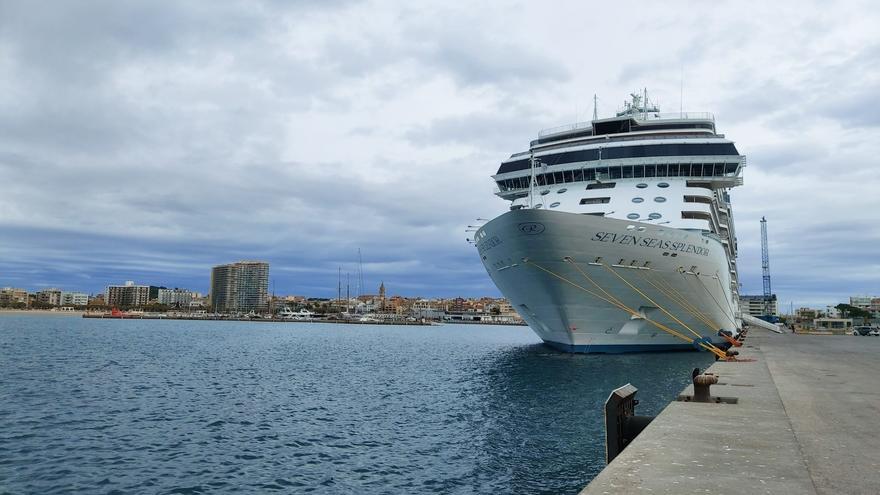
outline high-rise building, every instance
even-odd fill
[[[268,310],[268,278],[269,266],[268,262],[252,261],[243,261],[235,263],[213,267],[211,275],[211,304],[215,312],[246,312],[255,311],[259,312]]]
[[[144,285],[135,285],[133,281],[128,281],[123,285],[109,285],[105,293],[105,299],[106,305],[113,307],[123,307],[128,308],[145,306],[149,300],[150,286]]]

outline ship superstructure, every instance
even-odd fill
[[[510,211],[483,225],[474,236],[483,263],[496,285],[544,341],[560,349],[578,352],[618,352],[680,348],[691,345],[660,327],[666,327],[689,337],[716,340],[719,329],[735,333],[739,327],[736,239],[728,190],[742,183],[742,170],[746,162],[732,141],[716,131],[714,116],[708,113],[662,113],[647,101],[647,93],[634,95],[615,116],[591,121],[541,131],[527,149],[502,162],[495,176],[498,196],[510,202]]]

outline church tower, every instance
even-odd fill
[[[384,312],[385,311],[386,303],[386,290],[384,284],[384,282],[381,282],[379,289],[380,307],[380,312]]]

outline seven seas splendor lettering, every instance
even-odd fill
[[[628,245],[639,246],[686,253],[691,253],[708,256],[710,249],[682,242],[677,242],[668,240],[649,237],[642,237],[631,235],[601,232],[597,232],[591,240],[594,241],[615,243],[623,245]]]

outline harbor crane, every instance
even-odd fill
[[[763,309],[761,319],[773,323],[778,322],[778,317],[773,314],[771,280],[769,264],[768,238],[767,233],[767,223],[766,218],[762,216],[761,225],[762,272],[763,282]]]

